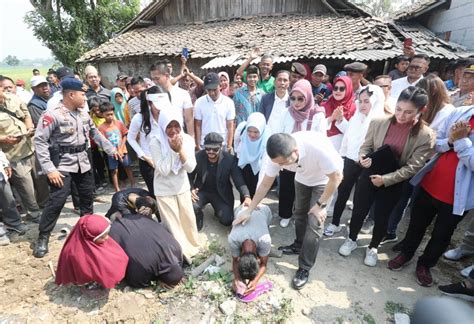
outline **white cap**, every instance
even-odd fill
[[[48,82],[44,76],[39,75],[37,76],[33,76],[30,80],[30,85],[31,87],[35,87],[42,83],[48,83]]]

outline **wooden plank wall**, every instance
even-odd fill
[[[171,0],[169,4],[157,15],[156,19],[157,25],[169,25],[183,23],[203,22],[217,19],[242,17],[269,14],[295,13],[310,14],[320,14],[329,13],[328,9],[318,0]]]

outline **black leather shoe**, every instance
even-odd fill
[[[309,271],[299,268],[296,273],[293,279],[292,280],[292,284],[294,289],[298,290],[302,289],[304,285],[308,282],[309,272]]]
[[[33,256],[37,258],[41,258],[48,253],[49,234],[41,234],[41,232],[34,246],[33,255]]]
[[[301,248],[300,246],[294,243],[293,244],[286,246],[282,246],[277,249],[283,252],[283,254],[289,255],[293,255],[294,254],[299,255]]]

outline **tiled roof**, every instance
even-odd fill
[[[449,4],[450,0],[424,0],[418,2],[407,8],[403,8],[395,13],[393,19],[398,20],[408,20],[419,16],[435,8],[444,4]]]
[[[152,26],[144,28],[137,28],[121,34],[98,47],[84,54],[77,62],[84,62],[102,60],[110,60],[124,57],[153,55],[154,56],[177,56],[183,47],[188,47],[192,58],[210,58],[238,55],[244,56],[248,54],[250,48],[257,46],[264,52],[272,52],[275,56],[282,57],[298,56],[310,58],[314,57],[343,58],[350,57],[351,53],[378,50],[395,50],[393,35],[382,21],[372,18],[357,18],[345,16],[316,15],[279,15],[275,16],[241,18],[197,24],[184,24],[168,26]]]

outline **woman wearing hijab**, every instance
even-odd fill
[[[157,198],[161,219],[165,226],[180,244],[186,261],[191,265],[191,258],[198,253],[199,247],[197,226],[192,204],[190,186],[187,173],[191,173],[196,166],[194,138],[183,132],[181,123],[182,117],[177,110],[170,108],[161,110],[158,122],[159,128],[157,134],[150,139],[150,152],[155,166],[154,185],[154,192]]]
[[[92,283],[96,283],[107,289],[112,288],[124,278],[128,261],[128,257],[118,243],[108,236],[110,228],[110,221],[101,215],[88,215],[80,218],[68,237],[62,249],[59,257],[55,280],[56,284],[61,285],[69,284],[82,285]]]
[[[301,131],[318,131],[324,133],[327,129],[324,109],[315,104],[311,85],[309,81],[302,79],[295,83],[290,93],[290,107],[283,115],[278,129],[272,130],[272,133],[287,133],[289,134]],[[293,212],[293,205],[295,197],[294,186],[294,182],[295,172],[284,169],[280,173],[280,187],[279,214],[281,218],[280,223],[281,227],[287,227]]]
[[[229,97],[230,93],[230,80],[229,76],[227,72],[222,71],[218,73],[219,81],[219,83],[221,90],[220,90],[222,94]]]
[[[354,114],[356,110],[355,100],[353,90],[352,82],[350,78],[346,76],[335,77],[333,92],[327,101],[322,104],[325,109],[328,125],[327,135],[333,144],[335,148],[339,151],[344,133],[350,119]]]
[[[338,188],[337,198],[335,203],[332,223],[324,230],[324,235],[328,236],[332,236],[341,230],[340,221],[341,216],[344,210],[352,189],[356,182],[362,170],[358,162],[359,158],[359,150],[364,141],[369,125],[373,118],[384,116],[384,105],[385,99],[383,91],[380,87],[373,85],[369,85],[361,90],[358,100],[358,108],[356,112],[349,122],[341,144],[340,153],[344,160],[344,177]]]
[[[254,196],[258,181],[258,177],[266,147],[266,143],[270,134],[269,130],[266,126],[266,121],[264,115],[259,112],[255,112],[250,114],[247,120],[239,124],[236,130],[234,138],[234,145],[238,160],[238,165],[242,170],[245,183],[249,190],[251,198]]]
[[[114,108],[114,114],[116,119],[120,121],[126,125],[130,125],[130,120],[127,120],[126,115],[127,117],[127,102],[124,95],[123,90],[118,87],[116,87],[111,90],[111,103],[113,104]]]

